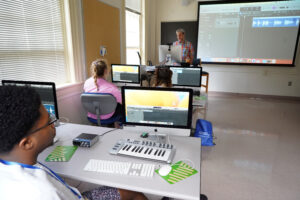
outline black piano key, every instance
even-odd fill
[[[151,153],[153,149],[151,148],[148,154],[152,154]]]
[[[139,152],[140,154],[143,149],[143,147],[141,147],[141,150],[140,148]]]
[[[137,147],[138,146],[134,146],[134,149],[133,147],[132,152],[135,151],[135,150]]]
[[[157,154],[158,150],[159,149],[157,149],[154,154],[155,156]]]
[[[127,152],[131,147],[131,146],[130,144],[126,150]]]
[[[135,152],[139,152],[138,151],[141,147],[138,146],[135,151]]]
[[[145,154],[148,152],[149,148],[148,147],[144,153]]]
[[[162,152],[162,150],[160,150],[158,154],[159,157]]]
[[[128,145],[125,145],[122,150],[125,150],[126,149]]]
[[[165,149],[162,154],[162,158],[163,157],[166,151]]]

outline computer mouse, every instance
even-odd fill
[[[169,165],[165,165],[161,167],[158,172],[161,176],[165,176],[169,174],[172,169],[173,168]]]

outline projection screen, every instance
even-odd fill
[[[201,58],[202,63],[236,64],[265,65],[295,66],[295,59],[299,35],[300,0],[294,1],[266,1],[246,2],[220,1],[198,2],[198,41],[197,58]]]

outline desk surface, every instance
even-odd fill
[[[83,170],[89,159],[123,161],[127,161],[135,163],[149,163],[156,164],[157,168],[163,163],[131,157],[113,155],[109,154],[109,150],[113,147],[117,140],[130,138],[135,139],[141,139],[138,134],[127,132],[121,129],[117,129],[110,132],[99,138],[99,141],[90,148],[78,148],[74,155],[72,157],[69,162],[45,162],[45,159],[57,145],[72,145],[72,139],[79,135],[81,133],[92,133],[100,135],[113,129],[107,128],[74,124],[63,124],[56,128],[56,130],[59,141],[52,146],[47,148],[39,155],[38,160],[46,165],[59,174],[64,177],[96,184],[103,185],[130,190],[151,194],[171,197],[174,198],[189,200],[193,200],[200,199],[200,167],[201,143],[199,138],[174,136],[170,136],[170,142],[176,147],[176,152],[173,163],[182,160],[188,163],[193,162],[193,166],[198,172],[198,173],[179,182],[171,185],[155,173],[153,178],[135,177],[131,176],[89,172]]]

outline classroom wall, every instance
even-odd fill
[[[268,95],[291,96],[300,97],[300,57],[299,44],[296,61],[296,67],[290,67],[286,68],[284,67],[246,66],[224,65],[203,65],[203,70],[209,72],[210,76],[209,83],[209,91],[226,92],[238,93],[259,94]],[[192,1],[187,5],[183,5],[183,0],[150,0],[154,2],[154,6],[150,7],[151,16],[147,19],[151,26],[149,35],[153,37],[145,37],[151,45],[146,46],[148,54],[146,59],[149,59],[158,63],[158,52],[157,48],[160,43],[160,36],[161,32],[160,28],[161,22],[188,21],[197,20],[198,5],[198,1]],[[288,86],[288,81],[292,81],[292,86]]]
[[[89,76],[91,75],[90,70],[90,66],[91,62],[100,57],[100,46],[102,45],[106,47],[108,53],[103,57],[108,60],[108,65],[121,62],[121,39],[120,26],[121,16],[120,8],[102,2],[98,0],[82,0],[83,19],[85,39],[85,50],[87,71]],[[121,3],[121,1],[115,1],[115,3]]]

